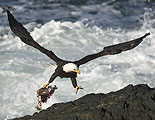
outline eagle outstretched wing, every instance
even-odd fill
[[[58,63],[59,60],[62,60],[56,56],[53,52],[48,50],[41,46],[36,42],[35,42],[30,34],[24,26],[16,20],[12,14],[7,10],[7,13],[10,27],[13,33],[15,33],[21,40],[22,41],[26,44],[31,46],[37,49],[48,56],[49,57],[57,63]]]
[[[112,55],[121,53],[122,51],[126,51],[134,48],[140,44],[143,40],[143,39],[149,35],[151,34],[149,33],[147,33],[141,37],[127,42],[121,43],[115,45],[104,47],[104,49],[100,52],[94,54],[88,55],[81,59],[77,61],[74,62],[79,66],[88,62],[99,57],[107,55]]]

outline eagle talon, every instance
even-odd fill
[[[80,86],[76,86],[76,94],[77,94],[79,89],[84,89]]]
[[[49,84],[48,82],[47,84],[43,85],[43,88],[48,88]]]

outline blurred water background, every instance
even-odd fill
[[[22,43],[10,30],[6,14],[7,9],[11,11],[18,21],[19,21],[30,31],[33,38],[43,46],[55,52],[55,54],[64,59],[69,60],[77,60],[85,56],[85,55],[101,51],[104,46],[115,44],[131,40],[141,36],[148,32],[152,34],[147,38],[136,48],[130,51],[125,52],[118,55],[101,57],[80,67],[81,73],[77,78],[78,84],[84,88],[84,90],[79,90],[79,93],[76,95],[71,83],[70,79],[62,79],[58,78],[52,83],[58,86],[58,89],[53,96],[47,103],[43,105],[44,109],[55,103],[71,101],[90,93],[105,93],[118,90],[129,84],[147,84],[152,87],[155,87],[155,38],[155,1],[153,0],[0,0],[0,108],[0,120],[23,116],[27,114],[32,114],[36,111],[35,106],[37,102],[36,91],[44,84],[48,81],[55,68],[53,67],[45,67],[45,64],[50,63],[55,63],[46,56],[37,50]]]

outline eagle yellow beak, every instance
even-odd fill
[[[80,74],[80,70],[76,69],[78,70],[75,70],[76,73]]]

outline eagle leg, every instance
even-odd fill
[[[77,94],[79,89],[84,89],[82,87],[77,85],[77,83],[76,78],[72,77],[74,78],[71,78],[72,84],[75,89],[76,87],[76,94]]]
[[[43,86],[44,89],[45,87],[48,88],[48,85],[55,80],[56,77],[58,76],[56,72],[54,72],[51,77],[49,81],[47,81],[49,82],[44,85]]]

